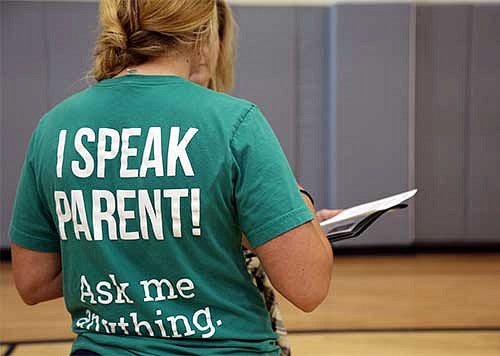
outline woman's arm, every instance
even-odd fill
[[[288,300],[303,311],[311,312],[325,299],[329,291],[333,265],[333,255],[331,245],[319,226],[317,219],[295,228],[254,249],[260,260],[274,287]],[[314,213],[314,209],[309,199],[304,197],[309,209]]]
[[[18,291],[21,297],[26,304],[31,305],[58,298],[63,296],[62,287],[62,274],[60,253],[50,253],[33,251],[12,243],[11,247],[12,255],[12,263],[15,283]]]

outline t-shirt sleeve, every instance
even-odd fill
[[[30,157],[33,150],[33,139],[32,139],[28,153],[22,169],[16,195],[12,216],[9,232],[11,241],[25,248],[42,252],[58,252],[60,248],[59,241],[59,237],[47,205],[40,194],[32,161]]]
[[[305,203],[299,191],[297,183],[282,149],[273,131],[259,109],[254,105],[240,121],[236,129],[231,142],[231,147],[235,165],[234,192],[238,217],[238,223],[252,246],[256,247],[288,231],[313,219],[313,215]]]

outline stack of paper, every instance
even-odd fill
[[[411,198],[417,193],[416,189],[382,199],[353,207],[345,210],[331,219],[324,221],[320,224],[323,230],[331,242],[333,242],[358,236],[364,231],[376,220],[382,215],[388,211],[406,208],[408,206],[402,203]]]

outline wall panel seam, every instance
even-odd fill
[[[48,29],[48,7],[51,5],[45,2],[42,7],[43,44],[44,55],[46,59],[45,88],[45,111],[49,110],[51,102],[50,93],[50,83],[51,77],[50,68],[51,56],[50,58],[49,37],[50,35]]]
[[[295,115],[294,119],[295,131],[294,147],[295,165],[294,169],[298,178],[302,175],[302,157],[300,148],[302,143],[301,137],[302,131],[302,118],[300,98],[301,98],[300,92],[301,74],[301,40],[300,36],[301,24],[299,12],[298,8],[293,8],[294,28],[294,48],[295,56],[294,71],[295,87],[293,91],[294,101],[294,109]]]
[[[470,168],[470,151],[471,107],[472,91],[471,87],[472,65],[473,30],[474,12],[474,6],[469,4],[468,8],[466,24],[467,27],[466,32],[466,61],[464,111],[464,137],[463,160],[464,164],[463,185],[464,198],[463,207],[463,234],[462,238],[465,239],[469,238],[468,215],[469,217],[469,199],[470,195],[469,190],[469,181],[468,177]]]
[[[409,46],[408,59],[409,75],[408,79],[409,83],[408,88],[408,168],[408,188],[415,189],[415,164],[416,156],[415,143],[416,125],[415,121],[416,117],[416,38],[416,4],[411,4],[409,8]],[[409,220],[408,222],[409,236],[411,243],[416,244],[415,233],[415,203],[413,200],[409,206],[410,208],[408,212]]]

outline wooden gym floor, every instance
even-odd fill
[[[302,313],[280,298],[286,325],[291,333],[290,337],[293,355],[331,355],[438,356],[500,356],[500,254],[476,254],[448,255],[431,254],[411,256],[336,256],[334,277],[328,299],[312,314]],[[26,355],[68,355],[74,335],[70,332],[70,322],[61,299],[32,307],[24,306],[17,296],[12,279],[10,264],[2,263],[0,281],[0,349],[1,355],[21,356]]]

